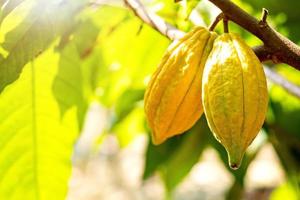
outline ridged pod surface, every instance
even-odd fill
[[[206,29],[202,27],[197,27],[183,37],[178,41],[172,43],[167,50],[160,63],[157,69],[151,78],[145,93],[144,102],[145,111],[148,124],[152,131],[152,139],[154,144],[160,144],[168,138],[178,134],[180,134],[192,127],[197,120],[199,119],[203,112],[203,109],[201,101],[201,89],[203,68],[207,58],[212,48],[214,39],[217,37],[216,33],[210,32]]]
[[[252,50],[237,34],[225,33],[215,40],[213,48],[205,66],[203,74],[202,91],[204,111],[210,128],[218,141],[226,148],[229,158],[229,163],[232,169],[237,169],[240,165],[241,161],[246,150],[258,133],[264,122],[268,101],[267,85],[265,75],[261,63]]]

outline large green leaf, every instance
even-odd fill
[[[73,106],[77,106],[79,124],[82,125],[86,110],[88,102],[87,98],[89,94],[85,90],[85,82],[87,85],[89,81],[85,81],[84,78],[89,79],[92,77],[85,77],[85,73],[94,69],[95,62],[89,65],[85,65],[84,61],[91,53],[95,45],[95,41],[97,37],[99,30],[90,20],[85,20],[75,27],[76,31],[73,32],[72,39],[68,38],[62,38],[62,40],[68,40],[67,44],[62,45],[63,42],[61,41],[58,51],[60,54],[59,69],[53,84],[53,91],[54,95],[60,104],[59,104],[62,117],[65,113],[65,112]],[[65,101],[60,101],[61,97]],[[68,37],[72,37],[69,34]]]
[[[153,144],[150,138],[149,141],[148,146],[147,148],[145,157],[145,165],[143,177],[145,179],[149,178],[152,175],[157,171],[157,169],[169,159],[178,147],[183,141],[184,136],[178,136],[176,137],[172,137],[162,144],[157,146],[153,145]]]
[[[190,171],[192,168],[198,161],[202,152],[206,146],[207,142],[207,137],[209,128],[208,127],[204,116],[202,116],[200,120],[194,125],[194,127],[185,133],[187,135],[181,145],[176,147],[173,154],[171,156],[160,168],[161,174],[167,189],[170,191],[172,191]]]
[[[145,78],[149,75],[153,73],[157,66],[159,61],[169,42],[168,40],[146,25],[141,29],[141,22],[136,18],[131,15],[129,17],[129,11],[124,9],[108,7],[105,7],[99,10],[98,20],[99,25],[102,25],[102,29],[99,38],[99,42],[103,50],[104,65],[99,72],[102,78],[99,82],[99,87],[102,91],[100,98],[102,103],[107,106],[113,106],[127,88],[140,89],[145,88]]]
[[[111,126],[110,131],[116,134],[118,138],[119,142],[121,146],[125,146],[131,142],[139,133],[144,133],[146,132],[144,124],[145,122],[145,116],[142,101],[144,94],[144,89],[134,89],[130,88],[124,92],[117,101],[115,105],[114,111],[114,115]]]
[[[146,25],[142,27],[140,20],[134,16],[131,12],[126,9],[107,6],[103,6],[94,13],[92,18],[94,22],[101,30],[97,41],[101,49],[100,55],[101,59],[101,66],[98,67],[100,76],[97,83],[96,93],[104,106],[111,108],[114,112],[110,120],[111,125],[108,129],[117,135],[121,146],[127,145],[138,133],[145,132],[144,123],[144,115],[142,106],[140,101],[143,97],[146,82],[151,74],[154,72],[162,55],[170,41]],[[88,9],[82,16],[86,16],[91,13]]]
[[[80,60],[77,53],[75,45],[70,45],[63,50],[60,54],[60,58],[58,72],[53,83],[53,92],[56,99],[59,103],[61,114],[62,117],[72,106],[77,106],[78,116],[78,122],[82,123],[87,104],[84,98],[83,89],[81,68],[80,64]]]
[[[70,109],[61,117],[58,103],[54,97],[51,90],[53,82],[57,69],[59,56],[51,49],[44,53],[32,63],[27,64],[19,79],[13,84],[7,87],[0,97],[0,119],[1,123],[0,130],[0,199],[11,200],[18,200],[22,199],[31,200],[45,199],[54,200],[64,199],[67,191],[68,179],[70,175],[71,167],[71,158],[73,146],[78,134],[78,126],[76,122],[76,107]],[[64,96],[63,91],[60,92],[61,96]],[[65,99],[60,98],[60,101],[65,101]]]
[[[1,45],[8,55],[3,55],[6,57],[0,58],[0,92],[9,84],[16,80],[19,76],[24,65],[44,51],[57,35],[63,33],[74,20],[75,13],[77,13],[82,1],[60,1],[56,0],[52,1],[38,0],[24,20],[13,29],[6,34],[4,43]]]
[[[155,147],[150,140],[146,154],[146,160],[144,174],[144,179],[149,177],[156,171],[160,171],[165,184],[169,192],[173,190],[182,179],[189,173],[191,169],[198,161],[201,154],[207,143],[207,138],[208,128],[205,119],[204,115],[190,130],[183,134],[178,136],[173,137],[169,139],[164,143]]]

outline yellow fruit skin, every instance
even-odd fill
[[[203,74],[202,91],[202,99],[204,110],[209,126],[215,137],[226,149],[228,153],[230,166],[235,170],[239,167],[244,154],[246,150],[258,133],[264,122],[268,101],[267,85],[265,75],[261,63],[252,50],[237,34],[225,33],[215,40],[212,51],[207,60]]]
[[[213,46],[213,42],[217,35],[201,27],[197,27],[183,37],[178,41],[172,43],[163,57],[156,71],[152,76],[145,93],[144,102],[145,111],[148,124],[152,131],[152,139],[154,144],[160,144],[168,138],[178,134],[180,134],[192,127],[197,120],[199,119],[203,112],[201,100],[201,86],[203,69],[206,60]]]

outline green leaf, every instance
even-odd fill
[[[154,146],[150,141],[146,153],[146,160],[144,174],[144,179],[150,177],[154,172],[158,170],[160,171],[165,184],[168,191],[172,191],[175,187],[189,172],[192,168],[198,161],[202,152],[205,147],[207,143],[207,139],[208,127],[203,116],[190,130],[183,134],[178,136],[173,137],[169,139],[164,143],[158,146]]]
[[[98,40],[103,49],[102,54],[104,61],[104,66],[99,71],[101,78],[98,83],[99,91],[101,88],[101,93],[99,96],[101,103],[108,107],[115,105],[119,98],[128,88],[139,89],[145,88],[145,78],[154,72],[169,42],[166,38],[162,36],[148,26],[144,26],[142,30],[140,30],[141,21],[133,16],[129,16],[128,10],[118,8],[106,7],[99,10],[98,23],[103,25]]]
[[[184,3],[184,10],[186,14],[186,19],[188,18],[193,10],[198,4],[200,1],[201,0],[185,0]]]
[[[84,117],[85,112],[87,107],[87,103],[84,96],[83,90],[82,75],[81,71],[80,60],[78,56],[76,46],[74,45],[70,45],[63,50],[60,55],[60,58],[58,72],[53,83],[53,93],[56,99],[59,104],[61,116],[62,118],[66,112],[75,105],[77,107],[78,117],[78,122],[82,125]]]
[[[143,107],[140,103],[139,106],[138,106],[129,113],[127,115],[123,120],[118,123],[116,123],[113,127],[111,131],[117,135],[118,140],[121,147],[124,147],[131,143],[132,140],[138,135],[146,132],[144,125],[145,120],[144,115],[144,109]]]
[[[184,136],[176,136],[167,140],[167,141],[160,145],[156,146],[152,143],[151,139],[149,139],[148,147],[147,148],[146,153],[145,166],[144,170],[143,179],[146,179],[153,175],[156,170],[164,163],[169,159],[178,147],[183,141],[183,137],[186,137]]]
[[[19,76],[25,64],[33,59],[46,49],[56,36],[64,32],[64,30],[68,29],[68,25],[71,25],[74,20],[74,16],[81,5],[80,1],[51,1],[39,0],[33,7],[26,18],[12,30],[6,34],[4,43],[2,45],[3,48],[9,55],[0,59],[0,92],[9,84],[15,81]]]
[[[145,118],[144,109],[142,104],[142,100],[144,95],[144,89],[134,89],[130,88],[124,92],[117,101],[115,105],[113,119],[111,124],[110,131],[116,134],[118,138],[120,144],[123,148],[133,140],[138,134],[146,132],[144,124],[145,122]]]
[[[137,102],[143,100],[145,90],[143,89],[134,89],[130,88],[124,92],[117,101],[116,103],[115,110],[114,108],[116,117],[115,119],[115,123],[117,123],[123,120],[136,106]]]
[[[198,161],[202,152],[206,146],[207,140],[208,127],[204,115],[196,124],[195,124],[193,128],[186,132],[186,136],[183,140],[182,144],[178,146],[170,156],[170,158],[162,165],[160,167],[161,174],[165,184],[168,191],[172,191],[190,171],[192,168]]]
[[[0,95],[0,107],[1,111],[0,116],[1,123],[0,130],[0,199],[11,200],[27,199],[32,200],[44,199],[55,200],[65,199],[67,191],[68,181],[71,171],[71,159],[73,146],[79,132],[76,120],[76,108],[70,109],[61,118],[58,104],[51,91],[54,78],[57,70],[59,56],[50,49],[44,53],[32,63],[26,65],[19,79],[12,85],[8,86],[6,90]],[[65,99],[60,98],[60,101],[65,101]]]
[[[78,117],[78,121],[81,127],[83,122],[88,102],[88,95],[85,91],[85,84],[83,83],[89,84],[90,80],[84,81],[84,74],[89,70],[93,70],[94,63],[91,63],[91,65],[84,65],[84,60],[92,53],[99,30],[89,19],[85,21],[80,23],[77,28],[73,35],[72,40],[68,39],[68,43],[63,45],[65,46],[59,48],[58,51],[60,54],[59,69],[54,81],[53,86],[53,92],[55,97],[59,103],[61,114],[63,116],[67,110],[73,106],[77,106]],[[86,77],[87,80],[93,77]],[[64,101],[60,101],[60,98],[64,99]]]

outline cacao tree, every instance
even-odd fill
[[[0,199],[53,200],[76,198],[70,194],[72,179],[71,174],[79,165],[75,159],[83,154],[77,147],[86,131],[89,123],[100,129],[94,138],[89,138],[87,154],[83,160],[100,152],[106,141],[116,140],[120,149],[125,149],[141,135],[146,141],[144,148],[140,148],[144,164],[138,167],[143,169],[138,180],[144,183],[157,176],[164,186],[164,195],[160,198],[181,199],[174,195],[180,185],[198,163],[205,151],[212,149],[216,154],[222,166],[233,178],[233,183],[229,185],[223,195],[225,199],[259,199],[249,195],[245,182],[249,167],[264,146],[271,145],[285,174],[284,184],[268,189],[268,196],[261,199],[300,199],[300,69],[299,2],[290,0],[243,1],[237,0],[99,0],[86,1],[54,0],[1,0],[0,5],[0,152]],[[102,119],[94,122],[91,112],[95,104],[101,107]],[[142,196],[131,196],[131,199],[148,199]],[[206,199],[204,195],[198,195],[195,199]],[[184,199],[193,199],[187,195]],[[105,187],[99,186],[99,191]]]

